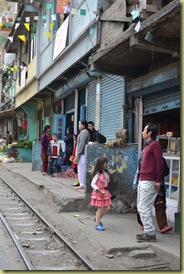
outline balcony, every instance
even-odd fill
[[[180,58],[180,0],[175,0],[170,3],[140,22],[140,28],[135,29],[139,22],[128,23],[128,20],[126,23],[127,29],[123,23],[123,18],[121,24],[121,28],[117,29],[115,25],[111,31],[113,33],[107,37],[108,34],[104,27],[106,22],[104,20],[111,21],[117,17],[117,14],[112,12],[113,8],[120,13],[122,10],[115,8],[119,1],[117,1],[108,9],[104,13],[100,18],[102,23],[101,46],[90,58],[89,62],[91,66],[91,71],[103,71],[107,73],[111,73],[121,75],[131,79],[145,74],[164,65],[168,65],[179,60]],[[150,40],[145,36],[151,34],[152,39]],[[124,19],[128,13],[124,12]],[[117,24],[120,26],[118,22],[114,22]],[[109,28],[113,25],[109,24]],[[123,25],[125,29],[121,29]]]
[[[11,31],[9,34],[10,37],[13,37],[13,44],[8,38],[7,40],[4,47],[7,53],[15,53],[20,46],[20,40],[18,37],[18,35],[26,35],[27,33],[27,31],[24,25],[25,24],[20,24],[15,30],[15,23],[14,23]],[[25,18],[30,16],[35,16],[38,14],[38,10],[32,5],[21,5],[18,10],[18,13],[16,18],[22,18],[20,19],[24,22],[26,22]]]

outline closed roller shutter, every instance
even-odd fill
[[[178,91],[179,92],[175,92],[172,94],[168,94],[161,96],[161,95],[158,97],[153,96],[152,98],[145,98],[143,101],[143,115],[148,115],[160,112],[167,111],[173,109],[179,108],[180,106],[180,92]]]
[[[115,134],[117,130],[118,129],[122,127],[122,107],[124,100],[124,92],[125,94],[124,85],[124,80],[122,76],[106,75],[102,77],[101,94],[101,105],[100,126],[100,132],[104,135],[106,136],[107,140],[111,140],[115,139]]]
[[[93,121],[95,123],[96,104],[96,80],[95,80],[90,83],[89,82],[88,88],[87,105],[87,121]]]

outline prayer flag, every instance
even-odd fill
[[[30,17],[25,17],[25,20],[27,23],[30,22]]]
[[[48,10],[52,8],[53,4],[51,3],[47,3],[46,9],[48,9]]]
[[[12,44],[13,42],[13,36],[7,38],[11,41]]]
[[[17,29],[19,27],[20,23],[16,23],[15,25],[15,29]]]
[[[153,37],[152,33],[151,32],[147,32],[145,38],[144,39],[149,42],[151,42]]]
[[[86,10],[84,9],[80,9],[80,15],[86,15]]]
[[[31,41],[36,35],[37,34],[33,33],[31,34],[30,35]]]
[[[49,39],[50,37],[51,39],[51,33],[49,32],[45,32],[45,33]]]
[[[89,33],[91,36],[94,32],[94,28],[90,27],[89,32]]]
[[[71,10],[71,14],[76,14],[77,13],[77,9],[76,8],[72,8]]]
[[[139,31],[141,27],[141,25],[140,20],[135,27],[136,28],[134,28],[136,32],[140,32]]]
[[[55,24],[56,23],[50,23],[50,30],[51,32],[53,28]]]
[[[56,21],[56,14],[52,14],[51,17],[52,21]]]
[[[26,39],[25,35],[18,35],[18,38],[22,40],[24,43],[26,40]]]
[[[24,25],[29,32],[30,30],[30,23],[24,23]]]
[[[38,23],[34,22],[32,28],[33,31],[36,30],[37,26],[37,24]]]

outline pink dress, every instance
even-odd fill
[[[109,176],[105,171],[104,173],[100,173],[97,180],[96,185],[99,189],[105,191],[105,194],[103,195],[97,190],[93,190],[91,196],[91,206],[103,207],[110,206],[112,202],[111,200],[111,196],[110,192],[106,189],[105,189],[110,181]],[[105,184],[106,178],[105,180],[104,175],[107,179],[107,181]]]

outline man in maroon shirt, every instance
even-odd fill
[[[158,133],[158,129],[155,124],[149,123],[151,124],[146,125],[142,134],[143,138],[146,143],[146,148],[145,146],[144,154],[140,171],[138,187],[137,192],[138,190],[137,197],[137,208],[141,218],[144,228],[144,233],[136,235],[137,240],[140,242],[147,242],[156,241],[155,228],[153,224],[152,215],[152,209],[157,195],[160,188],[160,184],[162,180],[163,172],[163,168],[164,166],[162,156],[162,148],[160,144],[156,141],[156,137]]]

